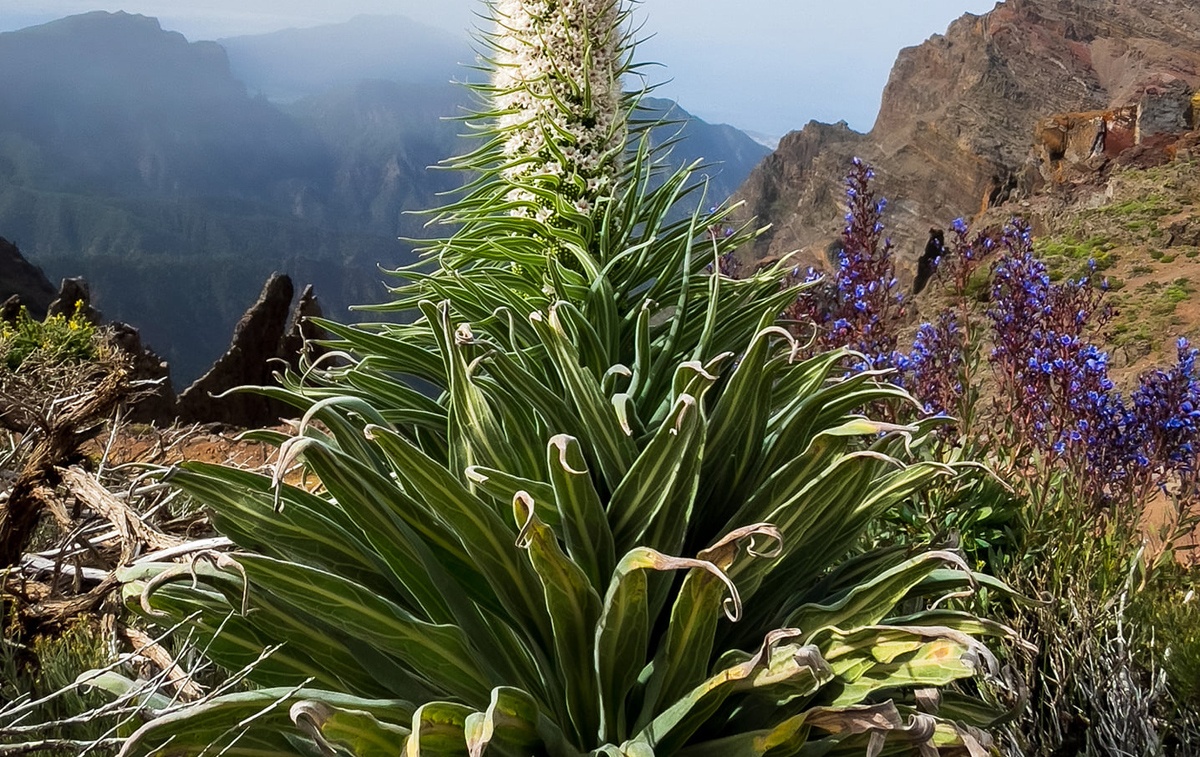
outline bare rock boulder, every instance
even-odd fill
[[[291,316],[287,330],[280,345],[280,357],[293,369],[299,368],[301,353],[307,348],[310,360],[317,358],[322,350],[311,341],[328,338],[328,334],[311,320],[323,317],[323,311],[311,285],[306,285],[297,302]]]
[[[82,277],[63,278],[57,297],[47,308],[47,317],[59,315],[68,319],[78,315],[94,325],[99,325],[101,321],[101,314],[91,306],[90,286]]]
[[[126,355],[131,372],[130,379],[133,386],[133,391],[128,401],[127,420],[136,423],[170,424],[176,417],[176,397],[170,377],[169,364],[143,343],[139,330],[125,323],[117,322],[107,325],[111,331],[113,344]]]

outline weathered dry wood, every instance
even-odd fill
[[[70,620],[80,614],[97,610],[111,592],[120,586],[115,574],[109,574],[101,583],[85,593],[66,598],[41,601],[24,607],[21,612],[24,619],[35,622],[43,628],[63,626]]]
[[[172,560],[188,555],[203,552],[222,549],[233,546],[233,542],[225,537],[210,537],[186,542],[170,548],[161,550],[143,555],[134,560],[134,564],[161,562]]]
[[[129,643],[135,653],[148,659],[164,672],[169,683],[183,701],[195,701],[205,696],[202,688],[177,664],[168,651],[141,630],[118,623],[116,627],[119,635]]]
[[[75,466],[57,471],[63,482],[75,497],[86,506],[112,524],[119,532],[122,543],[122,564],[128,563],[134,556],[134,547],[142,542],[152,550],[164,550],[184,544],[184,539],[163,533],[145,522],[124,502],[112,494],[91,476]]]
[[[43,497],[48,488],[40,485],[35,477],[28,477],[23,474],[14,486],[7,501],[0,505],[0,569],[14,565],[18,563],[38,523],[41,513],[51,505]]]
[[[96,568],[78,567],[69,564],[65,565],[50,559],[37,555],[26,555],[23,559],[21,565],[23,570],[32,577],[45,574],[56,574],[73,579],[77,577],[82,581],[93,584],[102,582],[108,577],[109,571]]]
[[[70,397],[50,398],[38,422],[28,431],[34,436],[34,442],[7,500],[0,504],[0,568],[14,565],[20,560],[37,525],[41,514],[48,504],[40,490],[45,487],[52,488],[58,485],[56,467],[69,463],[81,444],[94,434],[100,422],[108,417],[129,392],[127,373],[123,368],[110,366],[107,370],[93,366],[80,369],[92,372],[78,375],[72,388],[85,387]]]
[[[63,739],[45,739],[17,744],[8,744],[0,745],[0,757],[23,757],[27,755],[44,755],[50,752],[60,752],[70,754],[81,754],[86,749],[94,749],[98,746],[114,749],[119,748],[124,742],[124,738],[108,737],[98,741]]]

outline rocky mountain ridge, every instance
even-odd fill
[[[1136,107],[1150,94],[1163,90],[1200,88],[1200,7],[1189,0],[1007,0],[985,15],[966,15],[951,24],[946,33],[900,53],[883,96],[879,116],[869,134],[855,133],[846,126],[813,123],[783,138],[778,149],[755,170],[734,197],[746,202],[745,213],[773,226],[746,255],[758,260],[779,257],[798,249],[797,264],[820,266],[827,244],[839,236],[842,223],[842,178],[851,157],[859,156],[876,167],[878,191],[892,202],[885,218],[903,267],[911,268],[931,226],[945,226],[955,217],[974,218],[991,207],[1032,193],[1046,178],[1033,149],[1038,121],[1056,114]]]

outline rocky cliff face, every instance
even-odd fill
[[[0,236],[0,301],[7,301],[15,296],[14,307],[24,305],[34,317],[40,318],[45,316],[48,306],[54,298],[55,290],[40,268],[36,267],[24,258],[16,245]]]
[[[735,196],[747,202],[747,210],[773,226],[752,251],[755,259],[775,258],[797,249],[800,265],[819,264],[825,247],[841,233],[841,178],[854,155],[874,163],[879,178],[875,188],[892,202],[885,218],[903,264],[912,265],[930,226],[944,226],[957,216],[971,217],[1043,180],[1031,150],[1038,121],[1066,112],[1118,110],[1137,105],[1156,92],[1200,88],[1200,6],[1192,0],[1008,0],[983,16],[964,15],[943,34],[900,53],[891,74],[873,130],[862,136],[844,127],[812,123],[783,139],[778,150],[757,168]]]

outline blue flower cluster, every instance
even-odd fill
[[[951,238],[946,247],[946,252],[938,261],[939,276],[948,277],[951,293],[957,306],[961,309],[966,308],[970,282],[976,271],[997,249],[997,240],[994,235],[985,231],[972,237],[967,222],[962,218],[956,218],[951,225]]]
[[[946,309],[939,312],[935,321],[922,324],[917,330],[911,351],[907,354],[897,353],[894,364],[898,370],[897,382],[922,402],[924,411],[931,415],[952,415],[959,399],[964,394],[963,375],[965,348],[965,333],[954,310]]]
[[[1044,264],[1034,256],[1029,226],[1017,221],[1008,227],[1000,240],[1007,254],[992,268],[991,305],[986,313],[992,327],[993,348],[990,357],[999,386],[1003,415],[1025,441],[1053,455],[1085,454],[1089,436],[1095,436],[1114,386],[1108,376],[1108,356],[1089,341],[1088,334],[1106,324],[1112,311],[1101,302],[1103,290],[1094,286],[1090,275],[1055,285]]]
[[[1097,504],[1130,497],[1144,497],[1148,489],[1172,481],[1181,487],[1194,488],[1197,452],[1200,448],[1200,378],[1196,373],[1196,351],[1183,339],[1177,345],[1177,362],[1173,367],[1145,372],[1127,398],[1117,391],[1109,375],[1109,355],[1089,340],[1089,335],[1106,325],[1113,313],[1103,301],[1104,283],[1096,286],[1093,274],[1059,284],[1052,283],[1044,264],[1033,256],[1028,226],[1013,224],[1001,238],[1007,254],[993,268],[989,316],[993,346],[990,358],[999,388],[1000,414],[1019,441],[1063,462],[1080,483],[1083,491]]]
[[[1114,315],[1104,300],[1107,282],[1097,281],[1092,262],[1087,275],[1057,284],[1034,253],[1030,226],[1016,219],[1001,232],[972,235],[964,219],[954,221],[938,275],[948,282],[952,305],[918,328],[910,353],[896,350],[906,303],[898,290],[891,245],[880,222],[887,202],[876,198],[870,184],[875,174],[868,165],[856,159],[846,181],[848,211],[836,268],[830,275],[794,269],[784,284],[810,284],[783,315],[800,329],[814,324],[813,352],[847,346],[867,357],[847,370],[896,368],[892,378],[921,402],[926,413],[956,415],[968,421],[978,414],[973,406],[981,390],[973,373],[981,360],[980,345],[991,342],[988,356],[995,392],[989,428],[966,429],[1018,459],[1035,450],[1046,463],[1060,464],[1088,500],[1099,505],[1117,500],[1144,499],[1153,488],[1173,485],[1178,496],[1200,497],[1197,457],[1200,452],[1200,379],[1196,364],[1198,351],[1181,339],[1175,366],[1143,374],[1127,398],[1117,391],[1109,375],[1109,355],[1090,340]],[[989,334],[979,333],[968,285],[983,261],[999,254],[991,269],[986,316]]]
[[[818,351],[839,347],[848,347],[866,356],[867,364],[857,364],[854,369],[891,368],[896,359],[897,327],[904,311],[904,303],[895,274],[891,242],[883,237],[884,227],[880,219],[886,208],[886,200],[876,197],[870,185],[875,173],[866,163],[855,157],[846,181],[846,196],[848,206],[836,270],[816,286],[807,288],[783,316],[802,325],[814,324],[817,330],[812,347]],[[811,283],[823,277],[811,268],[804,272],[795,269],[786,284]]]
[[[1110,482],[1122,484],[1123,488],[1133,490],[1154,486],[1165,487],[1168,481],[1175,481],[1187,494],[1195,493],[1197,453],[1200,449],[1200,377],[1196,372],[1197,351],[1183,337],[1177,341],[1177,362],[1169,368],[1152,370],[1142,374],[1127,400],[1116,394],[1097,400],[1099,424],[1089,438],[1088,463],[1092,472],[1104,475]]]

